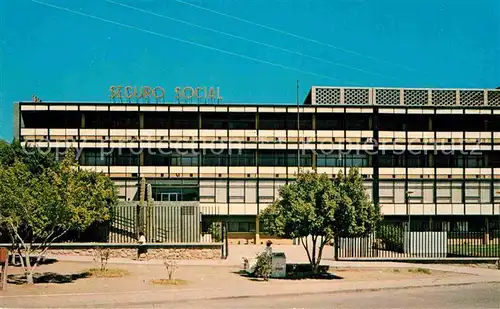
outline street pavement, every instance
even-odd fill
[[[213,308],[280,308],[327,308],[400,309],[404,308],[411,309],[424,309],[444,308],[471,309],[475,308],[488,309],[500,309],[500,283],[491,283],[489,284],[477,284],[461,286],[453,286],[376,291],[368,292],[354,292],[326,294],[287,296],[276,296],[241,298],[229,299],[189,301],[168,303],[145,302],[132,304],[120,304],[120,307],[135,308],[204,308],[208,309]]]

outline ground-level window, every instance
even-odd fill
[[[228,227],[228,232],[255,232],[255,228],[256,226],[255,222],[229,222]]]

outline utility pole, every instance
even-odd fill
[[[299,174],[300,170],[300,121],[299,102],[299,80],[297,80],[296,89],[296,95],[297,115],[297,165],[298,169],[297,171]]]

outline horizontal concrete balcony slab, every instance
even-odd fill
[[[379,113],[382,114],[406,114],[406,109],[404,108],[389,108],[385,107],[383,108],[379,108]]]

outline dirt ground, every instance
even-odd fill
[[[176,273],[175,278],[187,281],[186,284],[173,286],[152,284],[151,281],[155,279],[167,279],[167,273],[163,265],[111,264],[107,268],[115,269],[117,268],[127,270],[129,275],[119,278],[100,278],[88,277],[84,275],[86,270],[98,266],[92,263],[64,262],[53,262],[55,263],[38,266],[37,272],[51,278],[52,283],[37,283],[31,286],[22,283],[17,280],[22,272],[20,267],[9,267],[9,283],[6,291],[0,293],[0,295],[29,295],[50,294],[128,292],[173,289],[201,289],[206,288],[229,289],[237,287],[243,289],[248,286],[263,284],[275,286],[285,283],[290,284],[313,284],[321,280],[306,279],[300,280],[272,279],[268,282],[264,282],[242,276],[238,267],[214,266],[180,266]],[[363,281],[432,278],[439,279],[447,277],[460,276],[465,275],[455,273],[435,271],[429,273],[422,269],[389,268],[384,269],[362,268],[330,268],[330,272],[342,279],[330,279],[336,281]]]

